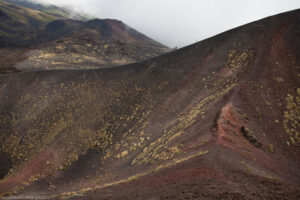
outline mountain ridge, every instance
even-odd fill
[[[169,48],[159,43],[130,27],[118,20],[108,19],[94,19],[82,21],[62,18],[48,14],[38,10],[34,10],[17,5],[9,3],[5,1],[0,1],[0,8],[2,8],[0,26],[0,42],[0,52],[4,55],[0,59],[0,74],[19,72],[24,70],[55,69],[69,69],[92,68],[100,68],[136,62],[168,52]],[[52,16],[44,21],[40,21],[40,16]],[[15,24],[20,23],[20,27]]]
[[[3,0],[5,1],[14,4],[18,5],[31,9],[36,10],[52,15],[56,16],[59,18],[63,18],[72,19],[76,20],[85,21],[89,19],[89,17],[84,16],[79,13],[72,11],[66,8],[64,8],[49,4],[44,4],[32,1],[24,0]]]

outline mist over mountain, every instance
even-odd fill
[[[0,59],[0,73],[8,73],[18,71],[49,69],[76,69],[99,68],[107,67],[136,62],[162,54],[170,51],[167,47],[157,42],[142,34],[118,20],[106,19],[89,19],[77,14],[59,7],[51,6],[37,5],[23,1],[13,4],[8,2],[16,2],[13,0],[8,1],[0,1],[0,51],[3,56]],[[67,18],[72,15],[72,19]]]
[[[35,1],[53,4],[66,7],[101,18],[110,18],[120,20],[132,27],[133,27],[152,38],[166,45],[171,48],[186,46],[239,26],[273,15],[300,8],[300,0],[254,0],[250,1],[230,0],[190,0],[186,1],[180,0],[113,0],[68,0],[64,1],[56,0],[37,0]]]
[[[63,7],[59,7],[54,5],[42,3],[43,4],[38,3],[38,1],[22,0],[5,0],[5,1],[18,5],[35,10],[36,10],[52,15],[56,16],[60,18],[70,18],[76,20],[87,20],[88,18],[89,17],[80,14],[80,13],[72,11],[68,9]]]

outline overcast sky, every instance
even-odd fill
[[[241,25],[272,15],[291,10],[300,8],[300,0],[34,0],[40,2],[44,2],[62,6],[67,5],[99,18],[111,18],[120,20],[135,29],[160,42],[170,47],[180,47],[188,45]]]

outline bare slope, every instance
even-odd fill
[[[24,72],[0,76],[0,131],[1,173],[0,190],[2,195],[21,196],[28,195],[75,199],[254,199],[299,199],[299,152],[300,84],[299,80],[300,12],[297,10],[267,18],[232,30],[182,49],[143,62],[109,69],[87,70],[59,70]]]

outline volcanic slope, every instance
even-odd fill
[[[35,3],[29,1],[7,0],[0,0],[0,46],[16,45],[20,45],[29,44],[36,35],[36,31],[44,27],[49,23],[55,20],[62,19],[71,19],[83,21],[88,19],[81,16],[74,12],[69,11],[65,9],[54,6],[48,5],[43,5]]]
[[[48,13],[46,9],[35,10],[15,4],[0,0],[0,55],[0,73],[11,73],[16,72],[49,69],[81,69],[100,68],[126,64],[144,60],[168,52],[169,48],[157,42],[142,34],[118,20],[108,19],[95,19],[87,21],[82,21],[71,19],[67,19],[63,16]],[[60,11],[58,7],[54,7]]]
[[[245,25],[195,44],[143,62],[108,69],[78,70],[56,70],[23,72],[0,76],[0,121],[1,173],[0,190],[2,195],[7,195],[14,198],[27,196],[57,199],[299,199],[299,164],[300,84],[299,80],[300,10],[295,10]]]
[[[131,28],[122,22],[117,20],[109,19],[96,19],[85,22],[70,20],[57,20],[50,23],[36,35],[33,41],[37,41],[33,45],[22,47],[10,47],[4,48],[0,51],[9,52],[15,52],[12,54],[8,54],[3,59],[10,61],[12,56],[21,51],[19,60],[7,63],[19,71],[25,71],[49,69],[81,69],[102,68],[131,63],[147,59],[169,52],[169,48],[153,40]]]
[[[4,1],[21,6],[27,8],[34,10],[37,10],[50,15],[56,16],[60,18],[72,19],[76,20],[85,21],[89,19],[89,17],[84,14],[78,13],[70,10],[66,8],[60,7],[54,5],[48,4],[43,3],[43,4],[35,2],[28,0],[4,0]]]
[[[30,9],[19,5],[14,4],[1,0],[0,3],[0,46],[2,46],[14,43],[22,43],[22,40],[26,39],[30,36],[30,32],[37,30],[41,27],[54,20],[59,18],[56,16],[45,13],[35,10]]]

